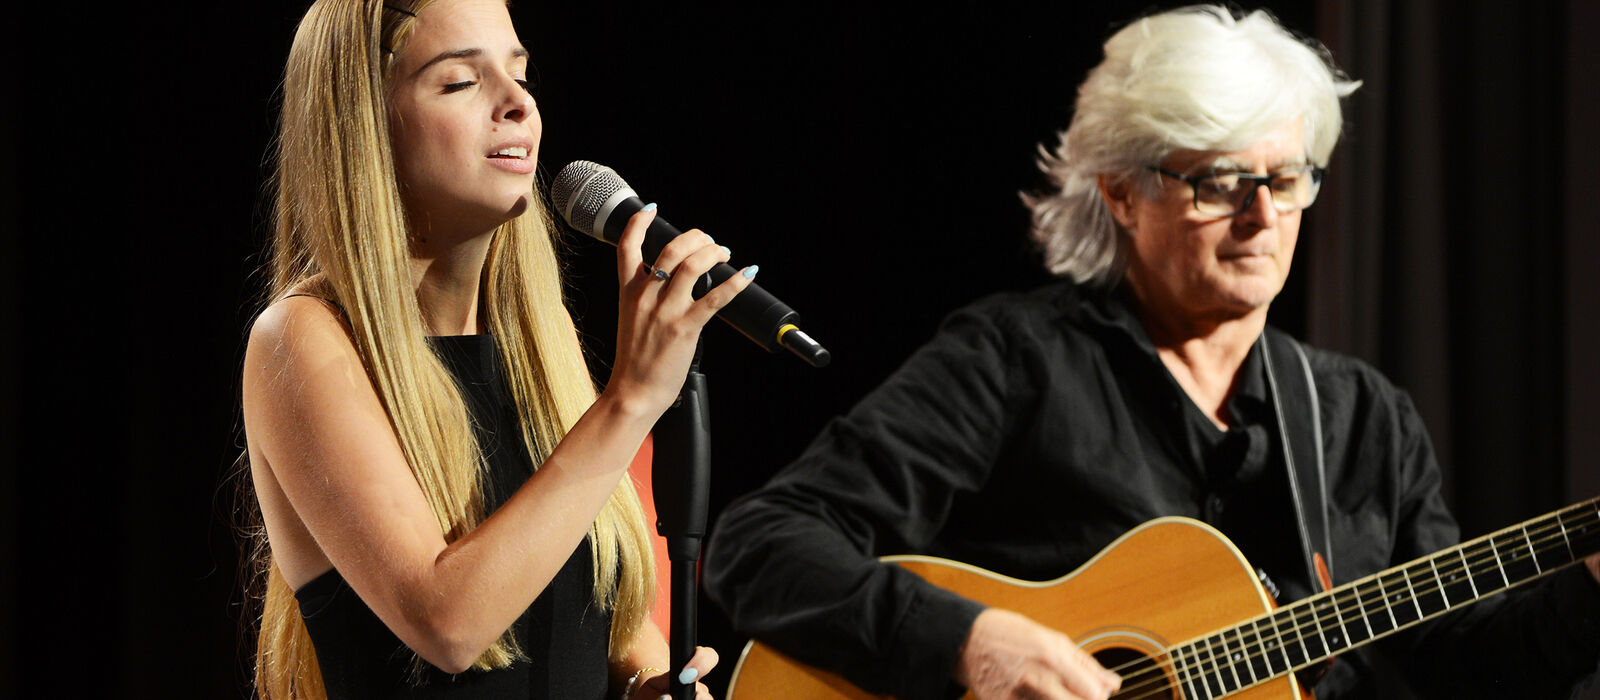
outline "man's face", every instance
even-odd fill
[[[1265,189],[1258,189],[1252,206],[1230,217],[1207,216],[1195,210],[1191,184],[1162,175],[1160,194],[1148,199],[1139,188],[1130,186],[1121,194],[1107,192],[1108,205],[1131,239],[1131,259],[1126,276],[1142,306],[1159,313],[1174,313],[1191,320],[1227,320],[1265,308],[1280,291],[1288,274],[1303,212],[1279,213]],[[1273,131],[1243,150],[1229,152],[1177,151],[1159,165],[1168,171],[1202,177],[1217,172],[1274,173],[1307,163],[1299,119]]]

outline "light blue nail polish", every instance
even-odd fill
[[[681,672],[678,678],[680,683],[686,685],[694,682],[698,677],[698,669],[692,667],[688,667]]]
[[[672,700],[672,699],[669,694],[668,696],[667,694],[662,694],[664,695],[659,696],[658,700]]]
[[[652,202],[652,203],[647,204],[643,207],[641,211],[654,211],[657,207],[656,203]]]
[[[752,265],[742,271],[743,276],[748,279],[753,279],[759,270],[759,265]]]
[[[708,242],[714,244],[715,242],[714,238],[712,237],[708,234],[707,235],[706,233]]]
[[[731,257],[731,250],[727,247],[725,246],[721,246],[721,250],[727,255]]]

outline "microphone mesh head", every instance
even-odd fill
[[[561,170],[552,183],[551,190],[552,202],[558,212],[575,229],[595,237],[604,239],[603,232],[595,230],[595,219],[601,206],[613,195],[628,186],[612,169],[589,161],[580,161],[571,162]]]

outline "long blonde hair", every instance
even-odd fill
[[[483,521],[483,464],[461,393],[437,355],[431,350],[411,277],[409,237],[391,146],[386,103],[386,78],[397,52],[415,28],[415,15],[432,0],[316,0],[299,25],[286,68],[277,152],[275,227],[271,300],[311,282],[345,312],[351,339],[390,418],[401,447],[447,541],[461,537]],[[594,400],[595,390],[564,302],[552,224],[535,190],[526,212],[496,229],[485,264],[482,316],[497,342],[530,454],[540,463]],[[610,644],[613,660],[622,654],[646,617],[654,590],[652,552],[632,480],[623,477],[587,534],[594,554],[594,601],[613,610]],[[265,580],[255,671],[258,694],[267,699],[325,697],[315,655],[294,595],[273,562],[263,529],[255,530],[257,575]],[[522,655],[509,631],[474,662],[476,670],[505,667]]]

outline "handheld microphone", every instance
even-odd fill
[[[644,207],[644,203],[613,169],[588,161],[571,162],[558,173],[551,186],[552,201],[556,210],[573,228],[613,245],[617,245],[628,219]],[[798,328],[800,322],[798,313],[753,282],[716,314],[741,333],[770,352],[784,347],[814,367],[827,366],[832,354]],[[658,216],[649,225],[642,247],[644,260],[655,261],[663,247],[682,232]],[[708,272],[713,287],[737,273],[734,267],[720,262]],[[697,298],[704,293],[697,288],[695,294]]]

